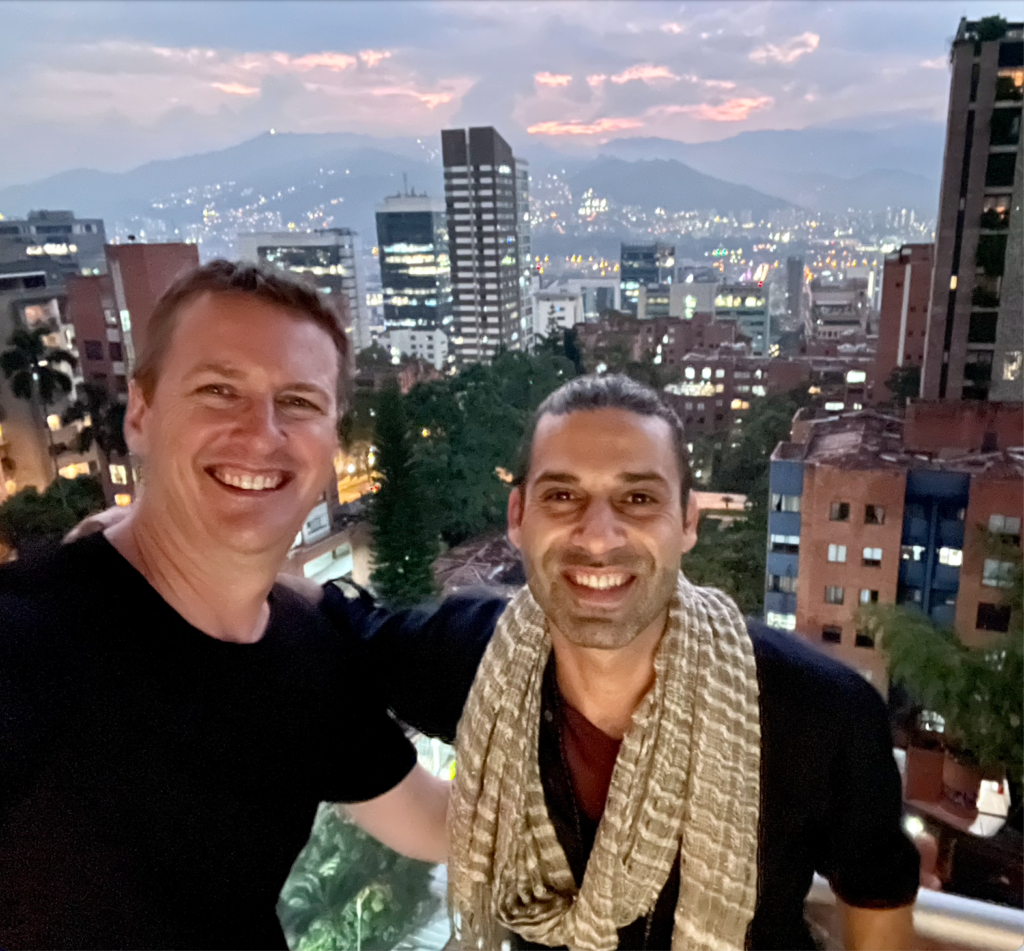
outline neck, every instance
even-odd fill
[[[241,643],[254,643],[263,636],[269,619],[268,595],[276,577],[284,552],[241,553],[214,545],[205,546],[188,537],[172,519],[160,516],[140,498],[129,518],[104,532],[109,541],[147,580],[167,603],[194,627],[216,639]]]
[[[615,739],[622,739],[630,727],[634,713],[655,681],[654,658],[665,629],[668,615],[667,611],[624,647],[610,650],[584,647],[573,643],[551,624],[550,629],[556,664],[556,677],[559,690],[564,699],[598,729]]]

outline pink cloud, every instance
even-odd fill
[[[704,80],[703,85],[709,88],[716,88],[726,90],[731,90],[736,88],[736,83],[732,81],[720,80]]]
[[[384,59],[391,57],[391,52],[386,50],[382,51],[367,49],[359,52],[359,57],[365,65],[372,68]]]
[[[235,82],[221,83],[223,82],[214,82],[210,84],[215,88],[230,95],[249,96],[257,95],[260,91],[258,87],[254,87]]]
[[[608,78],[606,74],[593,74],[587,76],[587,82],[592,88],[596,88],[602,85],[606,80]]]
[[[380,87],[370,90],[373,96],[404,96],[416,99],[432,110],[438,106],[451,102],[455,93],[447,92],[424,93],[410,86],[393,86],[391,87]]]
[[[560,87],[570,85],[573,76],[565,74],[553,74],[549,72],[537,72],[533,77],[536,83],[540,85],[552,87]]]
[[[593,135],[610,132],[641,127],[643,123],[639,118],[603,118],[590,123],[586,123],[576,120],[566,122],[552,121],[537,123],[527,128],[528,133],[554,136],[569,135]]]
[[[677,35],[683,33],[685,28],[679,22],[666,22],[659,27],[660,31],[664,33]]]
[[[810,32],[806,32],[777,45],[769,43],[755,49],[748,55],[751,61],[762,64],[770,62],[777,62],[783,64],[791,64],[804,55],[814,51],[820,46],[820,36]]]
[[[650,112],[661,114],[680,114],[689,115],[701,120],[717,122],[733,122],[745,120],[751,113],[774,105],[774,99],[767,95],[754,98],[735,98],[717,105],[706,103],[687,105],[674,105],[654,107]]]
[[[945,69],[949,62],[948,58],[945,56],[939,56],[932,59],[924,60],[919,63],[920,67],[928,69]]]
[[[680,78],[667,67],[644,64],[631,67],[618,74],[610,76],[612,83],[623,84],[633,81],[642,81],[649,84],[660,80],[664,80],[672,82],[676,81]]]
[[[317,68],[324,68],[334,71],[343,71],[356,65],[357,61],[356,57],[346,54],[330,52],[315,53],[292,59],[285,54],[274,54],[273,59],[282,65],[301,71],[311,70]]]

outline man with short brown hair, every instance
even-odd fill
[[[415,750],[366,685],[367,677],[355,650],[309,603],[275,582],[282,560],[333,471],[342,370],[348,358],[345,331],[314,293],[281,272],[215,261],[182,277],[158,305],[130,392],[125,425],[127,444],[141,461],[146,487],[123,521],[34,562],[0,567],[0,946],[48,948],[260,948],[285,946],[274,908],[284,879],[306,839],[319,801],[348,802],[355,820],[388,844],[417,858],[444,861],[447,785],[416,765]]]

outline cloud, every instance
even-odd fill
[[[716,88],[726,90],[731,90],[735,88],[737,84],[735,82],[727,80],[703,80],[703,85],[709,88]]]
[[[212,87],[230,95],[245,96],[249,96],[258,95],[260,91],[258,87],[248,86],[240,83],[234,82],[225,83],[221,82],[212,82]]]
[[[667,22],[662,24],[659,28],[661,32],[669,34],[678,35],[683,33],[685,28],[679,22]]]
[[[291,59],[287,54],[279,53],[272,54],[272,59],[286,68],[302,71],[307,71],[319,68],[325,68],[332,71],[343,71],[356,65],[357,61],[356,57],[345,54],[333,52],[322,52]]]
[[[536,135],[565,136],[587,136],[642,127],[644,123],[640,118],[602,118],[589,123],[573,120],[565,122],[553,121],[548,121],[535,124],[528,127],[526,132]]]
[[[587,83],[593,88],[599,88],[608,78],[606,74],[592,74],[587,76]]]
[[[918,65],[923,68],[928,69],[945,69],[947,66],[949,61],[946,56],[938,56],[934,58],[921,61]]]
[[[380,50],[367,49],[359,51],[359,57],[365,65],[371,68],[375,66],[384,59],[391,57],[391,52],[387,50]]]
[[[768,43],[753,50],[749,55],[749,59],[755,63],[764,64],[771,62],[775,62],[783,64],[791,64],[804,55],[814,51],[820,46],[820,35],[810,32],[805,32],[778,45]]]
[[[539,72],[534,74],[534,79],[537,84],[552,87],[560,87],[569,85],[573,77],[567,74],[553,74],[549,72]]]
[[[715,122],[733,122],[745,120],[753,112],[768,108],[774,105],[775,100],[770,95],[746,98],[734,98],[720,104],[705,103],[682,105],[670,105],[654,107],[649,111],[653,114],[671,115],[676,114],[688,115],[701,120]]]
[[[644,64],[631,67],[618,74],[610,76],[612,82],[620,85],[634,81],[641,81],[649,84],[659,81],[675,82],[680,78],[667,67]]]

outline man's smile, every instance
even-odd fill
[[[292,474],[284,470],[276,469],[263,469],[255,470],[232,466],[210,466],[205,469],[206,473],[223,486],[247,492],[261,492],[277,490],[292,480]]]

